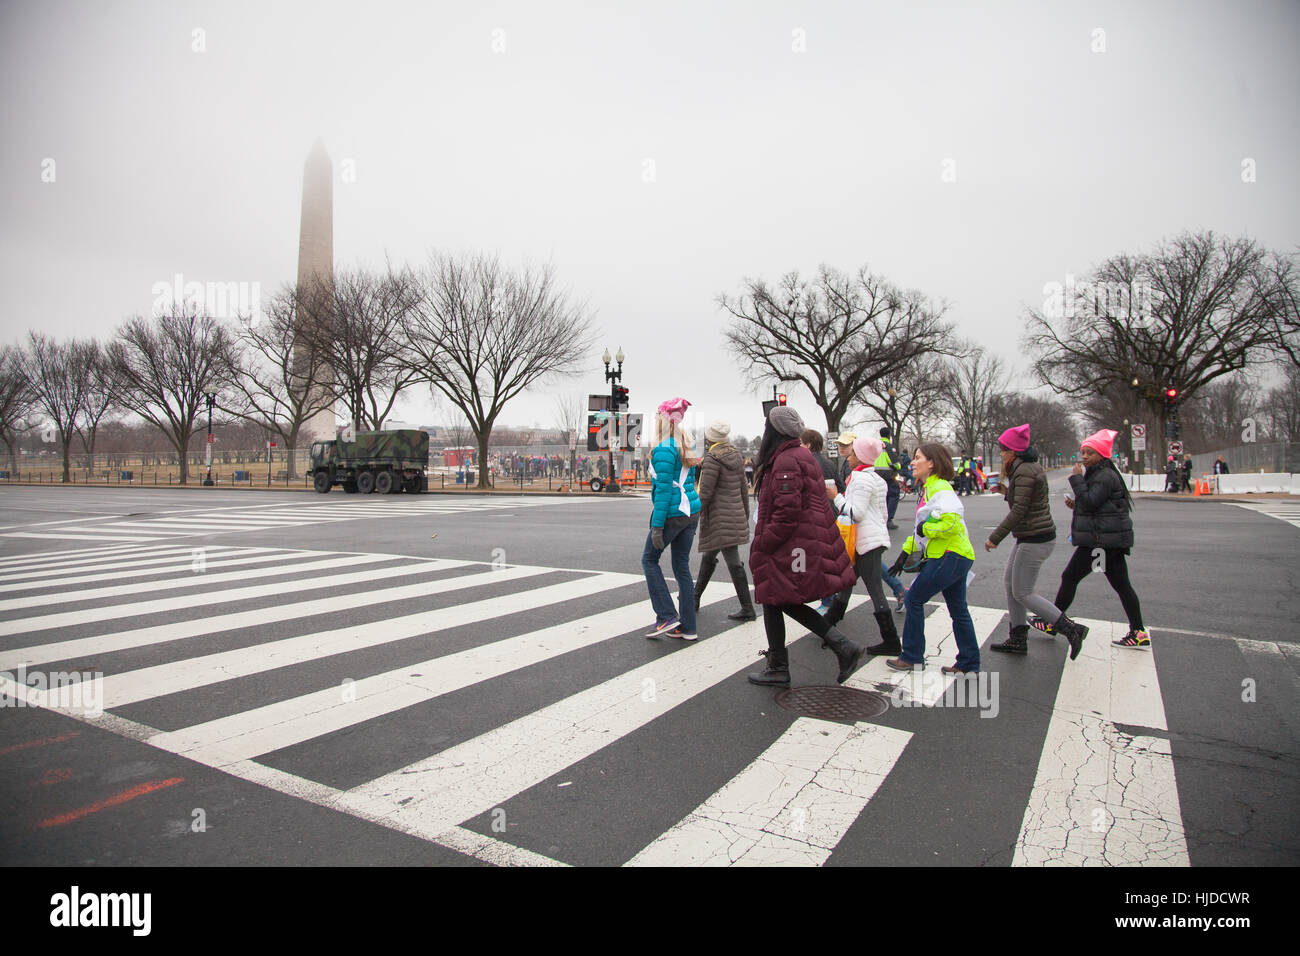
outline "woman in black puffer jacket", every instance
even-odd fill
[[[1112,643],[1127,647],[1150,647],[1150,639],[1142,623],[1140,603],[1128,577],[1126,558],[1133,546],[1132,501],[1123,479],[1110,459],[1112,443],[1118,433],[1112,430],[1102,430],[1084,440],[1081,449],[1082,466],[1075,464],[1070,480],[1075,499],[1066,503],[1074,512],[1071,535],[1075,551],[1063,572],[1054,605],[1065,615],[1074,598],[1078,584],[1091,573],[1097,560],[1103,561],[1101,569],[1119,597],[1131,628],[1125,637]],[[1054,634],[1050,623],[1036,617],[1031,624],[1039,630]],[[1103,553],[1094,556],[1098,548]]]

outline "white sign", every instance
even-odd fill
[[[569,449],[572,451],[576,450],[576,431],[571,431],[569,435]]]
[[[1144,424],[1133,424],[1131,427],[1132,438],[1136,440],[1143,439],[1145,438],[1146,430]]]
[[[1146,447],[1146,442],[1145,437],[1135,435],[1132,439],[1132,451],[1144,451]]]
[[[1182,441],[1171,441],[1168,445],[1168,453],[1175,456],[1183,454],[1184,447]]]

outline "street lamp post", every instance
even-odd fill
[[[208,417],[207,437],[205,459],[207,468],[205,480],[203,482],[203,486],[213,486],[212,469],[213,432],[212,427],[212,412],[216,397],[215,393],[205,393]]]
[[[605,378],[610,384],[610,422],[609,445],[609,479],[605,490],[609,493],[616,493],[621,490],[615,476],[614,453],[615,442],[619,440],[618,431],[618,384],[622,378],[622,366],[625,359],[625,355],[620,346],[614,358],[618,362],[616,371],[610,371],[611,355],[606,347],[602,356],[605,367]]]

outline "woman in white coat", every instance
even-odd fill
[[[881,559],[890,542],[887,526],[887,485],[872,467],[884,447],[878,438],[863,436],[854,439],[847,457],[851,470],[844,494],[836,494],[834,487],[828,487],[827,492],[839,514],[856,526],[856,534],[854,567],[859,580],[864,582],[873,605],[874,616],[881,633],[881,642],[866,649],[870,654],[901,654],[900,639],[884,595]],[[843,618],[852,592],[851,588],[836,595],[826,618],[833,626]]]

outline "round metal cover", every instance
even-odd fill
[[[777,705],[797,714],[822,719],[840,721],[853,721],[874,718],[886,712],[889,707],[888,699],[882,694],[839,686],[804,686],[781,691],[776,697]]]

